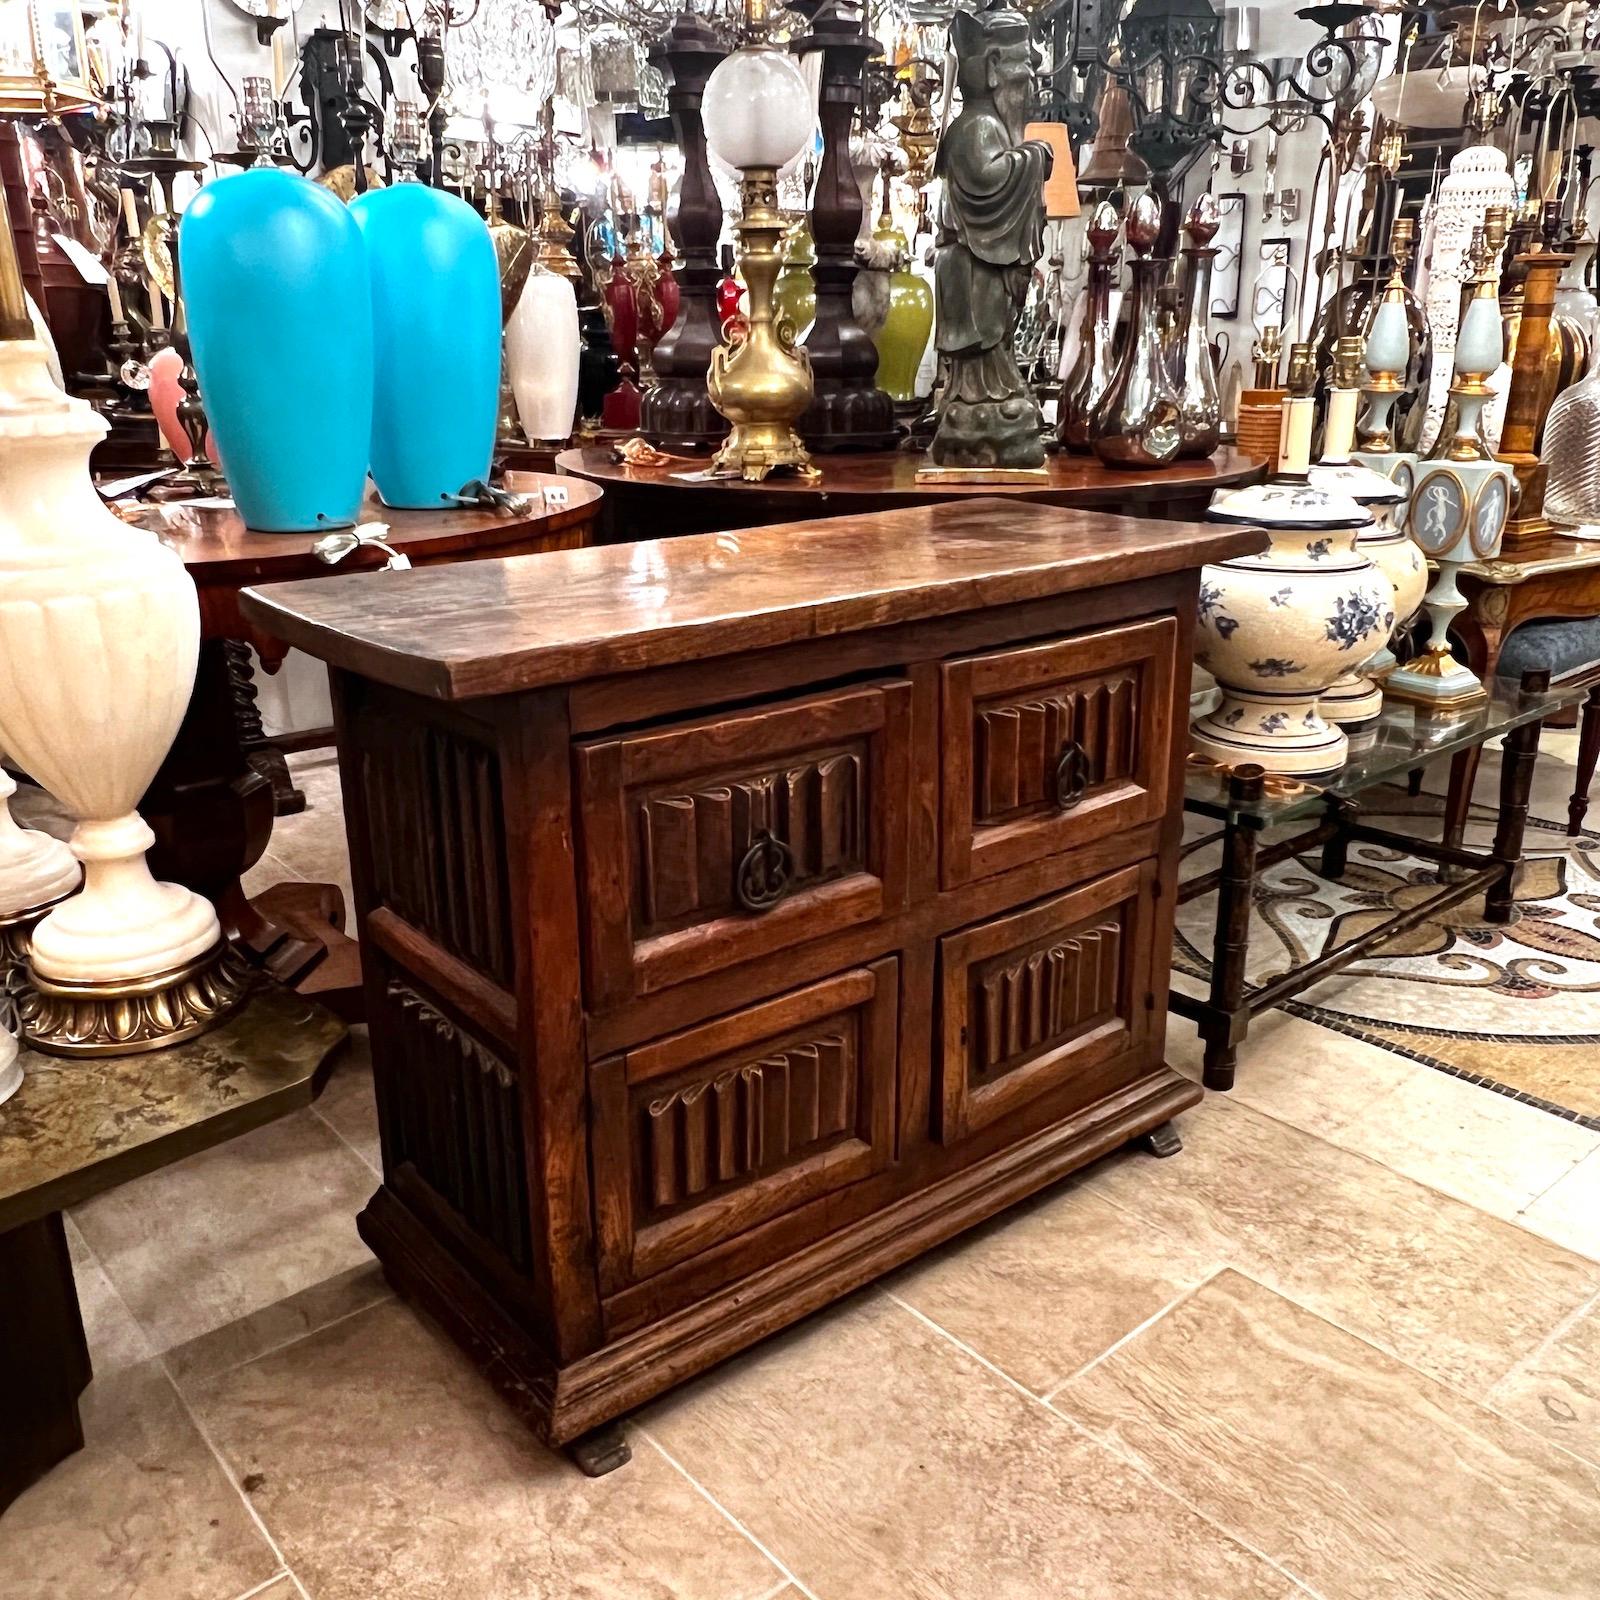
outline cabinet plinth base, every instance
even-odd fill
[[[508,1307],[452,1254],[452,1249],[387,1182],[358,1218],[358,1229],[396,1289],[450,1333],[534,1432],[551,1447],[573,1444],[652,1398],[1095,1160],[1145,1135],[1175,1140],[1169,1119],[1202,1099],[1200,1085],[1163,1066],[1109,1098],[887,1204],[882,1208],[695,1304],[566,1363],[558,1364]],[[576,1460],[602,1459],[604,1453],[586,1445]]]

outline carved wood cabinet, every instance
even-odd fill
[[[383,1145],[384,1181],[359,1224],[393,1281],[451,1330],[546,1440],[562,1444],[1168,1119],[1200,1092],[1161,1062],[1197,569],[1259,544],[1251,531],[1130,520],[981,500],[793,526],[273,587],[245,597],[248,616],[331,663]]]

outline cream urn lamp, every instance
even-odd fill
[[[1417,459],[1415,453],[1397,449],[1391,416],[1412,354],[1403,280],[1395,269],[1369,329],[1364,350],[1366,406],[1357,432],[1358,448],[1351,453],[1352,462],[1384,476],[1401,494],[1385,513],[1375,511],[1382,525],[1382,546],[1376,533],[1369,537],[1369,552],[1396,585],[1396,635],[1414,619],[1427,586],[1427,565],[1420,548],[1409,536],[1408,521],[1410,495]],[[1371,677],[1382,679],[1398,664],[1388,643],[1365,669]]]
[[[813,381],[808,355],[795,344],[796,329],[774,315],[773,289],[781,264],[780,244],[787,224],[777,205],[778,174],[813,138],[816,116],[811,92],[789,52],[769,42],[745,44],[719,63],[706,84],[701,111],[711,154],[741,173],[740,272],[748,288],[748,328],[713,350],[707,388],[713,405],[734,426],[711,465],[713,474],[759,481],[777,469],[809,470],[809,456],[793,425],[812,401]],[[760,25],[760,14],[749,15],[751,25]]]
[[[108,428],[89,405],[55,388],[27,316],[10,228],[0,208],[0,509],[0,747],[66,807],[77,823],[69,847],[86,872],[83,887],[55,904],[33,928],[18,1003],[24,1039],[38,1049],[62,1055],[120,1054],[177,1041],[203,1031],[238,1001],[243,979],[210,903],[186,888],[154,881],[144,856],[154,836],[135,808],[176,735],[190,697],[199,650],[197,593],[176,553],[106,510],[90,481],[87,457]]]
[[[1323,457],[1307,474],[1311,486],[1347,496],[1371,513],[1372,525],[1357,534],[1358,549],[1389,579],[1394,591],[1392,626],[1414,615],[1426,587],[1427,569],[1420,550],[1393,520],[1396,509],[1403,507],[1407,492],[1389,476],[1351,458],[1364,347],[1360,337],[1340,337],[1335,350],[1335,384],[1330,390]],[[1319,699],[1320,713],[1348,730],[1375,721],[1383,709],[1382,691],[1372,675],[1373,667],[1392,668],[1394,661],[1385,638],[1378,657],[1342,674]]]
[[[1478,436],[1478,416],[1492,392],[1488,380],[1503,358],[1502,323],[1492,277],[1480,277],[1456,335],[1451,398],[1455,401],[1457,420],[1455,438],[1442,458],[1425,460],[1416,465],[1408,526],[1412,537],[1438,568],[1438,576],[1423,601],[1431,623],[1427,650],[1390,674],[1384,688],[1391,697],[1427,707],[1451,710],[1474,706],[1487,698],[1487,690],[1475,673],[1454,657],[1448,642],[1449,622],[1467,606],[1456,580],[1461,566],[1470,561],[1493,559],[1499,551],[1511,504],[1513,480],[1510,469],[1489,455]]]

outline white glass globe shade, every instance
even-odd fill
[[[742,170],[754,168],[782,168],[811,141],[817,115],[808,86],[790,54],[771,47],[744,47],[725,58],[714,70],[705,88],[701,112],[710,151],[732,167]]]

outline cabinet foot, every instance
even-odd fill
[[[1175,1126],[1170,1120],[1159,1125],[1142,1136],[1142,1144],[1148,1152],[1159,1158],[1165,1158],[1179,1153],[1182,1148],[1182,1140]]]
[[[615,1421],[594,1429],[569,1443],[566,1448],[573,1461],[586,1476],[593,1477],[603,1476],[627,1464],[631,1459],[632,1453],[621,1422]]]

